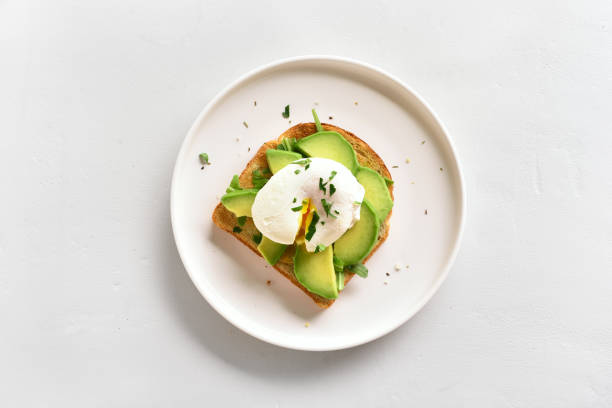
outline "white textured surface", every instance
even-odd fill
[[[3,188],[0,221],[0,402],[1,406],[199,406],[230,401],[242,406],[332,406],[607,407],[612,405],[612,143],[612,4],[607,1],[573,2],[529,1],[477,2],[337,2],[309,2],[298,8],[286,2],[249,2],[244,5],[190,1],[158,2],[1,2],[0,11],[0,184]],[[171,168],[183,136],[201,108],[226,84],[253,67],[285,56],[316,53],[345,55],[376,64],[405,80],[425,97],[448,126],[463,161],[468,195],[468,222],[460,255],[443,288],[415,318],[386,338],[354,349],[327,353],[294,352],[267,345],[239,332],[212,311],[193,287],[177,256],[170,231],[168,203]]]

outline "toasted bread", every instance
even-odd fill
[[[276,139],[263,144],[255,154],[240,175],[240,185],[244,188],[253,188],[251,173],[258,169],[263,170],[268,168],[265,152],[269,149],[275,149],[284,138],[291,138],[300,139],[310,135],[317,131],[314,123],[300,123],[287,130]],[[391,179],[391,176],[383,161],[369,145],[352,133],[333,125],[322,123],[323,129],[338,132],[351,144],[356,153],[359,164],[370,168],[378,172],[384,177]],[[248,218],[240,233],[232,232],[237,223],[235,215],[219,203],[216,207],[212,215],[213,222],[221,229],[233,235],[256,254],[261,256],[252,237],[258,233],[251,218]],[[315,303],[322,308],[326,308],[334,303],[334,299],[327,299],[309,291],[297,281],[293,271],[293,254],[290,246],[278,262],[273,267],[298,287],[307,295],[312,298]],[[382,219],[377,243],[364,262],[375,252],[388,236],[391,211],[383,221]],[[354,275],[346,272],[345,279],[346,285]],[[388,187],[393,199],[393,184]]]

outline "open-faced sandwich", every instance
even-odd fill
[[[314,300],[322,308],[329,307],[354,274],[367,278],[368,271],[363,264],[387,238],[393,200],[393,180],[382,159],[362,140],[353,134],[336,126],[321,123],[313,109],[314,123],[303,123],[293,126],[274,140],[264,143],[239,176],[235,175],[212,215],[213,221],[218,227],[230,233],[260,256]]]

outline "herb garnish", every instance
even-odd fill
[[[338,210],[334,210],[334,213],[339,215],[340,214]]]
[[[347,268],[350,272],[354,273],[363,278],[367,278],[368,274],[368,269],[362,264],[355,264],[351,265],[348,265]]]
[[[279,145],[275,148],[278,150],[291,151],[295,151],[296,149],[295,147],[297,142],[295,138],[284,138]]]
[[[282,113],[283,118],[289,118],[290,114],[290,105],[286,105],[283,112]]]
[[[298,169],[297,168],[294,172],[295,175],[296,173],[296,175],[300,173],[301,171]]]
[[[330,184],[329,189],[329,193],[330,197],[336,192],[336,188],[335,188],[334,184]]]
[[[200,153],[199,156],[200,161],[203,165],[207,165],[211,164],[209,161],[209,157],[207,153]]]
[[[305,240],[310,241],[316,231],[316,224],[319,220],[319,216],[318,216],[317,212],[313,212],[313,216],[310,224],[309,225],[307,233],[305,235]]]
[[[318,244],[316,247],[314,252],[316,253],[323,252],[326,248],[326,246],[322,244]]]
[[[241,216],[237,218],[237,223],[238,221],[239,226],[244,226],[247,220],[247,216]]]
[[[233,228],[233,232],[235,233],[239,233],[242,232],[242,228],[238,227],[240,226],[236,226]]]
[[[295,196],[292,202],[294,203],[298,200],[297,199]]]
[[[387,186],[395,184],[394,183],[394,181],[386,177],[383,177],[387,185]]]
[[[333,257],[333,265],[336,272],[342,272],[344,269],[344,264],[335,254]]]
[[[261,242],[263,235],[260,233],[252,235],[252,238],[255,243],[259,245]]]
[[[331,174],[329,180],[328,178],[328,182],[330,181],[336,176],[337,172],[335,171],[331,171]]]
[[[300,159],[296,161],[293,162],[293,164],[303,165],[307,165],[311,163],[312,160],[308,158],[304,158],[306,159]]]
[[[326,191],[326,187],[327,183],[323,183],[323,179],[321,178],[319,178],[319,189],[323,191],[325,195]]]
[[[303,207],[301,204],[300,206],[297,206],[290,209],[294,212],[296,212],[301,211]]]
[[[326,199],[321,199],[321,203],[327,216],[329,217],[330,215],[332,218],[336,218],[338,217],[330,213],[333,203],[330,203],[325,200]]]
[[[337,285],[338,291],[339,291],[343,290],[344,286],[344,272],[342,271],[336,273],[337,281]]]

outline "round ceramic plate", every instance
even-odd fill
[[[212,307],[233,324],[247,333],[264,341],[288,348],[307,350],[329,350],[347,348],[373,340],[390,332],[412,317],[432,296],[442,283],[457,252],[463,226],[465,201],[460,168],[449,137],[438,119],[419,96],[396,78],[367,64],[336,57],[300,57],[277,62],[252,71],[235,82],[213,99],[198,117],[188,133],[178,156],[172,181],[171,212],[174,235],[181,258],[193,282]],[[390,222],[391,226],[388,238],[367,263],[369,278],[354,277],[330,308],[322,310],[306,295],[231,235],[217,228],[211,220],[211,215],[234,174],[239,174],[257,149],[266,141],[277,138],[283,131],[300,122],[312,122],[311,108],[315,107],[321,120],[349,130],[365,141],[383,158],[393,177],[395,201]],[[198,157],[201,152],[208,153],[211,164],[202,169]],[[290,116],[287,120],[280,114],[290,104]]]

